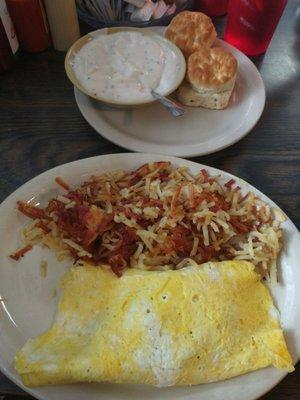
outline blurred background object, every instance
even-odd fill
[[[224,39],[249,56],[255,56],[265,53],[271,40],[283,12],[287,3],[287,0],[254,0],[250,1],[240,0],[229,0],[227,23],[225,29]]]
[[[79,18],[94,28],[100,28],[116,26],[125,26],[142,27],[164,25],[168,25],[174,16],[185,9],[192,9],[194,2],[193,0],[76,0]]]
[[[5,0],[0,0],[0,73],[7,70],[11,68],[14,63],[15,59],[14,55],[16,54],[19,48],[19,44],[14,27],[9,14],[6,4]]]
[[[34,53],[42,51],[48,48],[51,43],[50,31],[45,11],[44,6],[41,0],[6,0],[7,6],[15,27],[21,47],[25,51]]]
[[[195,0],[195,9],[204,13],[212,17],[216,17],[224,15],[227,13],[228,5],[228,1],[230,0]]]
[[[44,0],[52,37],[53,45],[56,50],[62,51],[66,51],[80,36],[78,20],[76,7],[75,0]]]

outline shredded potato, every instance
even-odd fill
[[[263,277],[276,277],[276,260],[281,247],[281,231],[272,209],[252,193],[242,194],[240,188],[231,180],[222,185],[218,176],[210,176],[205,169],[193,176],[185,167],[176,168],[169,163],[162,161],[143,165],[135,171],[129,172],[117,171],[92,177],[80,186],[71,190],[69,185],[60,178],[55,179],[64,189],[64,193],[50,200],[44,209],[31,206],[23,202],[18,202],[19,210],[36,221],[23,230],[23,239],[27,247],[37,243],[46,245],[56,252],[59,258],[70,256],[77,261],[81,259],[97,265],[108,265],[120,277],[124,268],[139,268],[152,270],[173,269],[183,268],[191,260],[199,264],[209,261],[234,259],[249,260],[254,263]]]

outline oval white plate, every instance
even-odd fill
[[[92,174],[117,169],[132,169],[144,163],[163,159],[168,160],[177,165],[186,165],[194,173],[205,167],[212,174],[221,174],[223,181],[235,178],[243,190],[252,190],[273,207],[276,205],[268,198],[245,182],[227,173],[186,160],[149,154],[115,154],[84,159],[57,167],[42,174],[22,186],[5,200],[0,206],[0,234],[1,238],[0,259],[0,333],[0,369],[18,385],[35,397],[45,400],[124,400],[138,400],[142,398],[149,400],[159,399],[172,400],[251,400],[255,399],[273,387],[285,376],[284,372],[271,368],[264,369],[225,381],[190,387],[160,389],[146,386],[106,384],[90,384],[66,385],[29,389],[24,387],[12,365],[14,355],[28,338],[39,334],[50,326],[56,307],[58,295],[53,299],[53,290],[58,288],[60,279],[71,262],[59,263],[49,251],[36,247],[18,263],[8,258],[9,253],[21,245],[19,230],[29,220],[16,211],[16,200],[31,200],[35,204],[43,203],[59,192],[54,180],[58,175],[71,184],[79,184]],[[279,264],[279,274],[280,284],[275,288],[271,288],[275,302],[280,311],[282,325],[285,332],[288,347],[295,362],[300,358],[300,294],[298,289],[300,285],[300,270],[299,266],[300,250],[300,242],[299,233],[293,223],[288,219],[283,223],[284,245]],[[41,259],[49,262],[47,278],[42,278],[39,271]]]
[[[261,116],[265,102],[265,89],[261,76],[253,63],[245,55],[235,48],[222,40],[218,40],[217,44],[229,50],[238,59],[238,73],[235,87],[228,106],[225,110],[211,110],[203,108],[186,107],[186,112],[184,116],[175,118],[157,102],[138,109],[114,109],[99,103],[75,88],[75,98],[80,111],[89,124],[102,136],[114,143],[130,150],[141,152],[150,152],[162,154],[189,157],[207,154],[217,151],[229,146],[243,138],[255,125]]]

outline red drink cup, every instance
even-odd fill
[[[230,0],[228,8],[228,17],[225,29],[224,39],[248,55],[252,56],[264,53],[267,49],[274,32],[287,3],[287,0]]]
[[[195,4],[195,8],[199,11],[200,11],[210,16],[220,16],[226,14],[229,0],[196,0]]]

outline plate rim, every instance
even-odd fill
[[[193,164],[194,166],[207,168],[215,173],[221,174],[221,177],[224,173],[228,177],[241,181],[243,185],[251,190],[254,190],[260,196],[274,207],[274,206],[281,211],[285,215],[286,219],[284,222],[288,222],[295,234],[298,234],[300,239],[300,233],[297,227],[285,212],[270,198],[254,186],[250,184],[245,180],[226,171],[194,161],[185,159],[180,157],[170,156],[154,153],[109,153],[76,160],[55,166],[35,176],[27,181],[15,190],[0,203],[0,212],[1,214],[1,209],[11,202],[14,197],[18,196],[22,189],[28,185],[33,185],[37,182],[50,173],[52,174],[66,166],[71,167],[76,164],[92,163],[94,161],[101,158],[105,158],[116,157],[121,159],[129,157],[133,159],[134,163],[136,156],[143,156],[146,158],[155,158],[160,157],[161,159],[165,158],[172,163],[178,164],[183,161],[184,163]],[[0,355],[0,370],[6,377],[23,390],[39,400],[51,399],[52,397],[45,396],[39,392],[40,387],[32,389],[25,386],[21,381],[20,377],[15,375],[4,366]],[[281,382],[289,373],[281,370],[281,374],[265,391],[260,393],[257,397],[248,397],[243,400],[256,400],[271,390]],[[300,359],[300,349],[294,360],[293,358],[293,364],[296,365]],[[151,161],[143,161],[147,163]]]
[[[186,145],[179,145],[173,144],[171,145],[146,141],[129,135],[109,124],[101,114],[92,104],[92,99],[74,86],[74,95],[77,106],[81,114],[88,124],[101,136],[107,140],[123,148],[137,152],[142,152],[149,147],[149,153],[156,153],[161,152],[162,146],[165,150],[165,155],[173,155],[178,157],[189,158],[214,153],[230,146],[243,139],[247,134],[251,132],[258,122],[264,110],[266,101],[266,91],[263,79],[259,71],[251,60],[243,53],[235,47],[221,39],[217,38],[216,43],[228,49],[239,56],[243,62],[247,64],[254,72],[259,83],[259,95],[256,100],[255,106],[250,107],[256,107],[255,115],[250,124],[246,122],[250,120],[244,120],[242,126],[246,124],[246,130],[240,134],[241,127],[235,128],[236,135],[228,141],[224,139],[222,143],[218,145],[205,145],[209,147],[203,151],[203,143],[191,144],[187,145],[190,149],[186,149]],[[91,112],[99,114],[99,118],[101,121],[101,126],[98,125],[99,119],[95,122],[94,118],[89,115]],[[159,34],[158,28],[155,32]],[[149,30],[151,28],[144,28]]]

